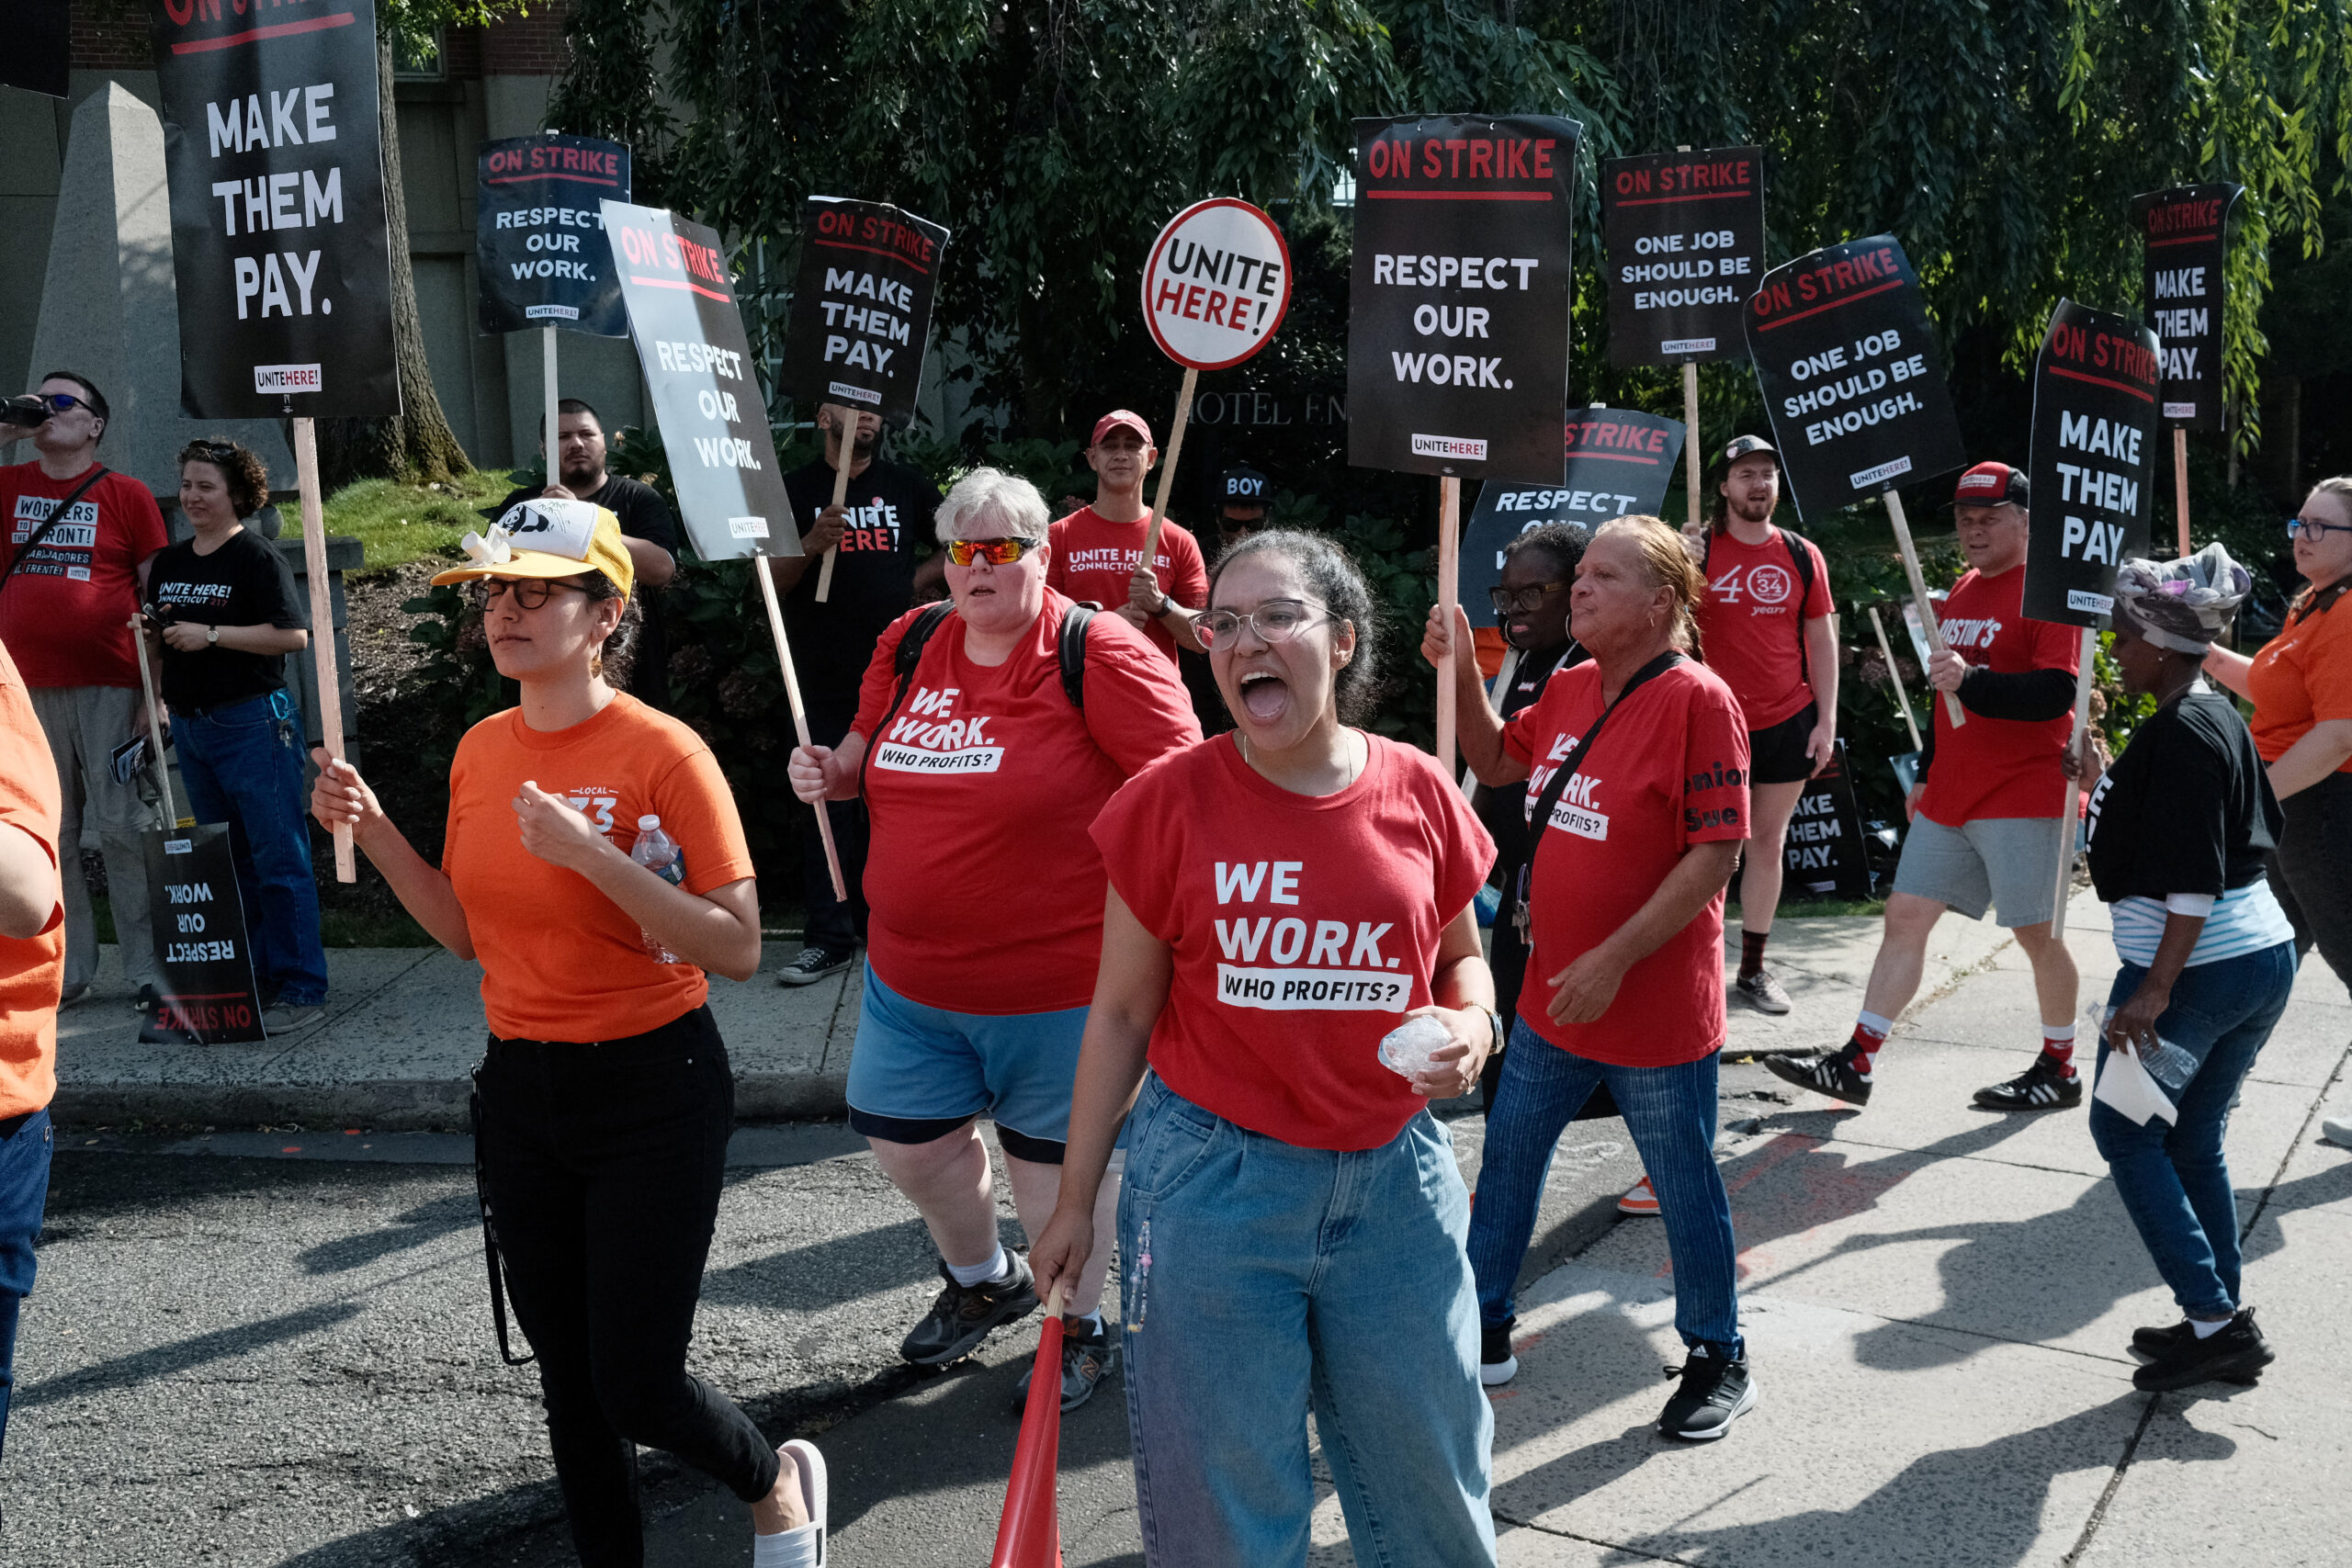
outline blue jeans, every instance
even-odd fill
[[[2118,1193],[2165,1281],[2186,1315],[2211,1318],[2233,1313],[2238,1305],[2241,1263],[2237,1211],[2222,1145],[2228,1119],[2241,1084],[2286,1006],[2296,971],[2295,945],[2283,942],[2260,952],[2185,969],[2173,987],[2169,1007],[2156,1022],[2160,1036],[2199,1058],[2199,1066],[2177,1101],[2178,1121],[2169,1127],[2158,1117],[2140,1126],[2094,1099],[2087,1118],[2095,1146],[2109,1163]],[[2111,987],[2109,1004],[2119,1007],[2140,987],[2147,969],[2125,961]],[[2109,1049],[2102,1033],[2098,1066],[2103,1072]]]
[[[47,1109],[30,1114],[0,1145],[0,1451],[5,1451],[6,1430],[14,1382],[13,1359],[20,1302],[33,1289],[36,1269],[35,1242],[40,1232],[50,1177],[52,1131]]]
[[[1177,1094],[1149,1075],[1133,1113],[1118,1216],[1126,1378],[1140,1526],[1149,1568],[1295,1568],[1306,1562],[1314,1494],[1306,1425],[1311,1408],[1359,1562],[1391,1568],[1463,1568],[1497,1560],[1488,1495],[1492,1417],[1477,1380],[1479,1340],[1471,1274],[1462,1248],[1468,1204],[1447,1133],[1424,1111],[1384,1147],[1343,1152],[1301,1147],[1237,1127]]]
[[[1611,1089],[1657,1196],[1669,1244],[1676,1293],[1676,1326],[1687,1346],[1708,1345],[1714,1353],[1736,1360],[1746,1350],[1737,1325],[1735,1236],[1728,1198],[1712,1154],[1717,1116],[1717,1055],[1669,1067],[1627,1067],[1580,1057],[1541,1038],[1521,1020],[1515,1020],[1487,1134],[1468,1242],[1484,1323],[1500,1325],[1513,1317],[1515,1280],[1531,1239],[1538,1206],[1559,1137],[1600,1083]]]
[[[257,985],[265,997],[295,1006],[320,1006],[326,997],[327,976],[303,799],[303,759],[299,721],[289,697],[282,691],[217,708],[207,714],[175,713],[173,733],[193,813],[200,823],[228,823]]]

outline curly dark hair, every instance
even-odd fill
[[[641,600],[633,591],[628,592],[619,622],[602,647],[602,672],[606,683],[616,690],[625,689],[630,679],[643,622]],[[591,604],[625,597],[619,586],[600,570],[584,573],[579,582]]]
[[[181,466],[199,461],[214,468],[220,474],[237,516],[242,520],[250,516],[267,502],[270,488],[267,468],[257,455],[234,441],[198,438],[183,447],[177,458]]]
[[[1221,555],[1210,582],[1210,603],[1214,604],[1216,583],[1232,565],[1255,554],[1273,553],[1294,563],[1310,590],[1322,599],[1333,618],[1350,623],[1355,638],[1351,659],[1334,674],[1334,698],[1341,722],[1356,725],[1367,719],[1380,689],[1379,666],[1385,640],[1376,604],[1364,577],[1346,553],[1324,536],[1295,530],[1273,529],[1253,533]]]
[[[1591,537],[1591,531],[1579,525],[1555,521],[1538,525],[1521,533],[1505,545],[1503,553],[1508,558],[1524,551],[1533,551],[1548,558],[1555,569],[1572,578]]]

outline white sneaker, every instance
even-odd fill
[[[2352,1147],[2352,1116],[2337,1116],[2324,1119],[2321,1125],[2321,1133],[2324,1139],[2340,1146]]]

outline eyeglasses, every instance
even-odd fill
[[[1309,626],[1329,617],[1317,614],[1313,607],[1297,601],[1277,599],[1261,604],[1255,611],[1238,614],[1229,610],[1209,610],[1194,619],[1194,629],[1211,650],[1237,642],[1244,627],[1251,628],[1261,642],[1271,647],[1289,642]]]
[[[1498,587],[1489,590],[1489,597],[1494,614],[1499,617],[1512,613],[1532,614],[1541,609],[1545,599],[1555,593],[1566,591],[1571,585],[1563,581],[1554,581],[1515,591]]]
[[[536,610],[545,605],[557,589],[584,592],[588,591],[578,584],[546,579],[488,579],[476,581],[467,585],[468,595],[476,610],[485,610],[511,592],[514,604],[522,610]]]
[[[977,559],[991,566],[1005,566],[1017,563],[1028,554],[1043,547],[1043,542],[1015,537],[986,539],[952,539],[946,543],[950,563],[959,566],[969,566]]]
[[[96,411],[87,399],[70,394],[58,394],[40,393],[36,394],[54,413],[62,413],[78,407],[87,409],[95,414]]]
[[[2352,532],[2352,525],[2330,524],[2298,517],[2288,519],[2285,525],[2290,539],[2301,538],[2315,543],[2322,543],[2326,534],[2332,532]]]

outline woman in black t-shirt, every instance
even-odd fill
[[[310,635],[290,571],[274,544],[247,530],[243,523],[268,499],[267,471],[255,454],[232,442],[198,440],[181,452],[180,505],[195,535],[157,553],[149,574],[146,612],[159,649],[163,693],[191,807],[198,822],[228,824],[266,1026],[273,1037],[307,1028],[322,1019],[327,979],[305,813],[301,726],[285,679],[285,654],[307,648]]]

